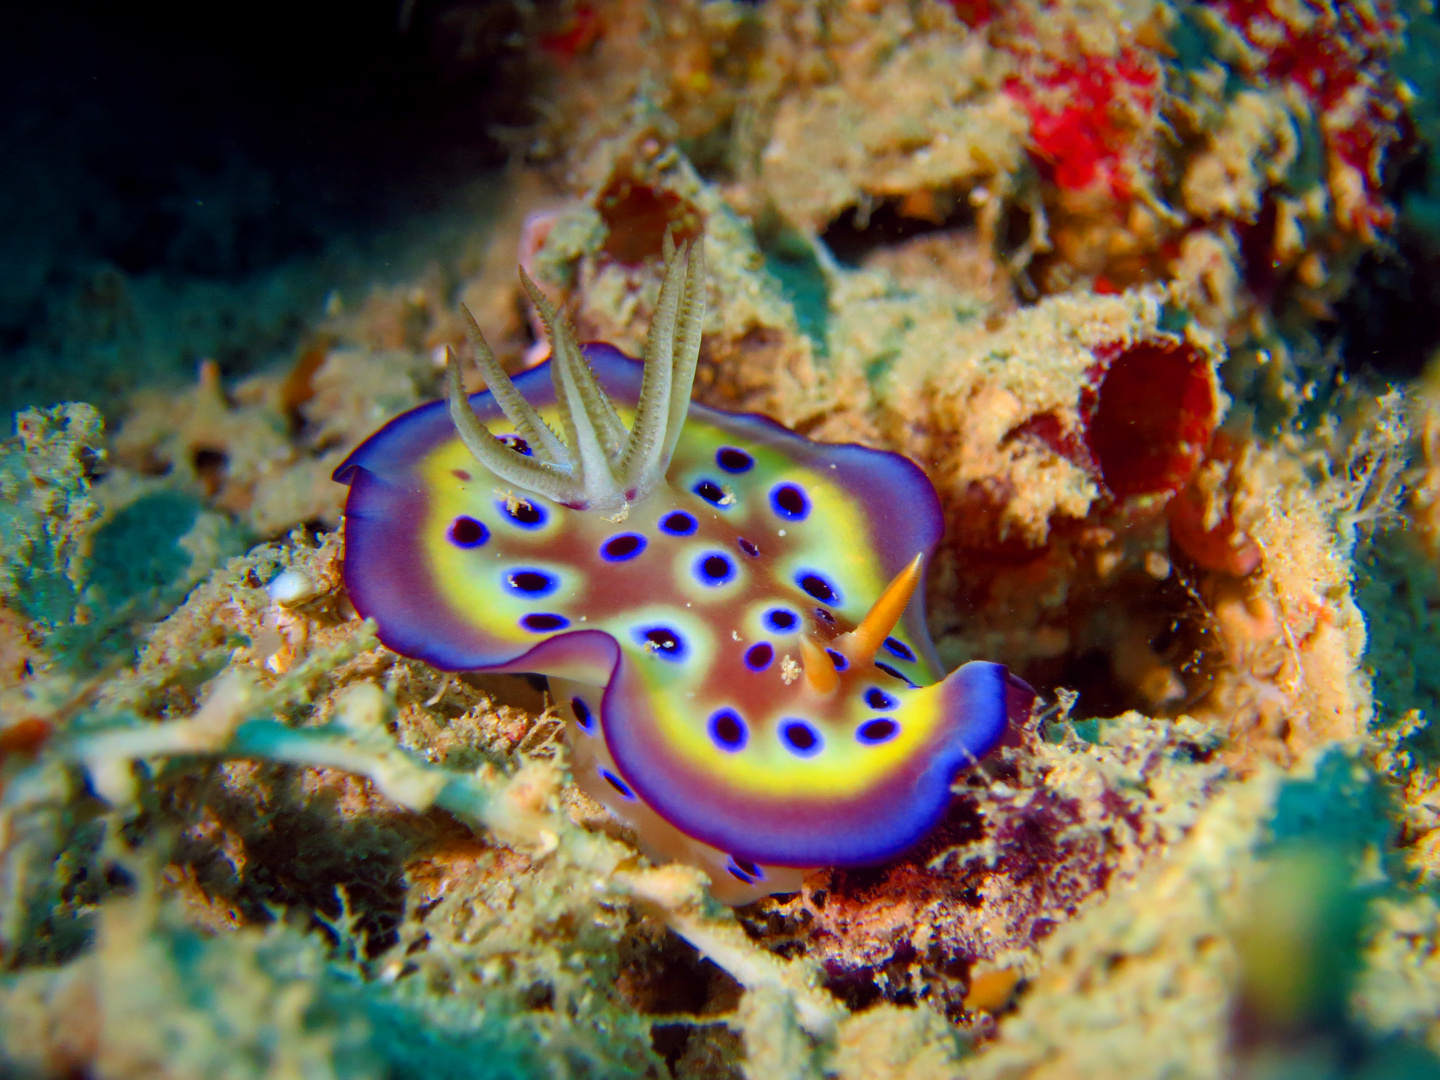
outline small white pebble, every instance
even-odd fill
[[[383,690],[373,682],[361,682],[350,685],[338,695],[333,720],[353,732],[361,733],[383,731],[389,714],[389,703]]]
[[[292,568],[282,571],[267,585],[266,590],[272,601],[283,606],[293,606],[315,596],[318,590],[316,583],[308,574]]]

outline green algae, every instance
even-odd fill
[[[105,1047],[93,1065],[104,1076],[205,1077],[227,1080],[267,1076],[314,1080],[367,1080],[382,1074],[368,1048],[364,1019],[343,1004],[345,981],[318,941],[281,923],[212,936],[189,927],[174,903],[160,904],[153,868],[138,868],[139,886],[132,897],[112,899],[98,910],[99,930],[94,950],[68,966],[32,969],[0,979],[0,1064],[18,1077],[51,1075],[89,1042]]]
[[[1268,824],[1269,842],[1262,852],[1278,850],[1290,845],[1322,843],[1356,859],[1366,851],[1387,849],[1393,840],[1394,799],[1371,769],[1362,761],[1338,748],[1326,752],[1316,765],[1313,777],[1285,781],[1277,795],[1272,819]]]
[[[1296,1075],[1416,1078],[1440,1073],[1440,1057],[1420,1040],[1375,1029],[1360,1012],[1378,1008],[1373,990],[1366,1001],[1360,997],[1376,955],[1387,950],[1385,915],[1388,907],[1412,902],[1418,894],[1395,845],[1399,809],[1394,793],[1364,759],[1336,748],[1322,755],[1310,777],[1288,779],[1279,786],[1265,840],[1257,850],[1263,868],[1236,938],[1241,966],[1240,1008],[1246,1019],[1249,1058],[1263,1063],[1261,1075]]]
[[[92,406],[80,403],[28,411],[17,417],[17,437],[0,447],[0,601],[33,623],[59,667],[70,671],[91,671],[133,651],[145,626],[174,607],[191,587],[224,558],[239,552],[244,535],[223,517],[208,510],[197,494],[176,488],[154,487],[107,511],[93,490],[107,457],[103,420]]]
[[[221,554],[235,553],[239,537],[224,536],[215,555],[206,555],[197,569],[195,556],[184,544],[204,514],[204,506],[194,495],[162,489],[139,498],[100,521],[90,536],[90,556],[81,570],[81,587],[76,600],[83,603],[89,618],[77,621],[73,608],[70,621],[56,626],[48,644],[64,665],[73,668],[89,667],[98,659],[132,652],[145,625],[157,615],[174,606],[210,563]]]
[[[87,537],[101,510],[90,492],[94,471],[104,463],[104,433],[101,415],[88,404],[68,404],[49,409],[27,411],[16,418],[17,437],[0,446],[0,599],[49,632],[73,623],[79,607],[84,575],[84,553]]]
[[[1368,639],[1365,660],[1377,701],[1377,721],[1383,727],[1391,727],[1415,709],[1429,719],[1440,713],[1440,574],[1414,541],[1405,534],[1394,530],[1377,534],[1356,548],[1356,601],[1367,614]],[[1440,761],[1440,730],[1428,723],[1419,725],[1405,741],[1431,763]]]
[[[830,324],[830,285],[823,266],[816,256],[815,245],[793,229],[778,223],[771,229],[758,232],[759,249],[764,257],[764,269],[772,279],[782,297],[791,304],[800,332],[809,339],[817,357],[823,358],[828,355],[828,339]]]

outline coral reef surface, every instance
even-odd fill
[[[315,311],[285,363],[236,377],[207,361],[187,388],[162,379],[102,406],[51,403],[19,413],[0,454],[0,1074],[22,1076],[866,1078],[1417,1077],[1440,1074],[1440,746],[1431,724],[1440,682],[1440,361],[1427,290],[1439,260],[1435,15],[1419,2],[842,0],[582,0],[479,6],[455,1],[414,16],[494,41],[499,18],[536,113],[521,129],[481,243]],[[718,407],[762,413],[811,438],[903,452],[933,479],[947,525],[924,600],[945,665],[1002,660],[1042,694],[1032,718],[956,785],[948,815],[921,845],[883,866],[814,871],[797,891],[732,909],[715,901],[698,869],[647,861],[631,832],[571,782],[562,720],[539,679],[444,673],[384,649],[345,595],[338,460],[390,417],[439,394],[444,347],[465,350],[463,302],[511,372],[543,356],[513,268],[522,263],[587,338],[638,353],[658,299],[665,234],[706,240],[708,309],[695,396]]]

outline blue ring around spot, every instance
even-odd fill
[[[698,527],[698,520],[688,512],[678,510],[665,514],[657,525],[662,531],[672,536],[687,536],[693,534]]]
[[[760,880],[764,880],[766,876],[764,872],[758,865],[753,862],[736,858],[732,855],[730,861],[733,866],[752,879]]]
[[[593,730],[594,722],[593,713],[585,701],[577,696],[571,698],[571,706],[578,725],[588,733]]]
[[[481,522],[471,516],[460,516],[453,521],[447,534],[451,542],[459,547],[468,549],[483,546],[490,538],[490,530]]]
[[[716,464],[724,471],[731,474],[739,474],[749,471],[754,465],[754,457],[747,452],[738,448],[726,446],[717,450],[715,456]]]
[[[519,436],[514,434],[501,435],[496,438],[503,443],[523,456],[533,456],[533,452],[526,440]]]
[[[559,585],[559,579],[555,575],[530,567],[519,567],[505,572],[502,576],[502,582],[506,591],[512,594],[529,598],[542,598],[550,595],[556,591]]]
[[[741,751],[748,742],[748,728],[744,721],[734,709],[726,708],[715,711],[709,719],[709,731],[712,739],[722,750],[732,753]]]
[[[689,650],[684,638],[675,628],[661,624],[652,624],[635,628],[632,632],[635,641],[653,655],[669,662],[682,662],[689,656]]]
[[[726,493],[722,486],[709,479],[702,479],[692,487],[692,491],[701,498],[720,509],[727,509],[734,504],[733,500],[729,503],[725,503]]]
[[[769,497],[771,506],[776,515],[785,521],[804,521],[812,510],[810,500],[803,488],[796,484],[787,482],[778,484],[772,488]]]
[[[764,622],[767,628],[778,633],[784,633],[792,631],[798,626],[799,620],[798,615],[793,611],[787,608],[771,608],[764,615]]]
[[[916,684],[908,677],[890,665],[877,661],[874,666],[881,671],[905,683],[912,688],[916,688]]]
[[[800,569],[795,576],[796,584],[808,595],[821,602],[838,606],[844,602],[839,588],[826,576],[812,569]]]
[[[712,550],[700,553],[693,566],[693,574],[701,584],[710,587],[718,587],[728,584],[736,578],[736,569],[734,561],[727,555],[722,552]]]
[[[554,613],[541,612],[524,615],[519,621],[522,628],[533,633],[547,633],[564,629],[569,626],[569,619],[561,615]]]
[[[766,878],[762,869],[755,863],[745,860],[738,859],[732,856],[727,864],[726,869],[732,876],[744,883],[751,884]]]
[[[798,756],[808,758],[819,754],[823,748],[823,739],[814,726],[802,720],[794,719],[787,719],[780,725],[780,736],[787,749]]]
[[[871,687],[866,691],[865,700],[869,707],[876,710],[889,710],[897,707],[899,701],[878,687]]]
[[[909,647],[893,636],[885,639],[882,646],[894,656],[900,659],[912,662],[916,660],[916,655]]]
[[[899,725],[890,717],[878,717],[862,723],[856,731],[856,740],[868,745],[875,745],[889,741],[899,734]]]
[[[598,774],[619,794],[627,800],[634,801],[636,797],[630,786],[614,773],[606,769],[601,769]]]
[[[607,539],[600,547],[601,558],[609,562],[622,562],[630,560],[642,554],[648,543],[647,538],[638,533],[622,533]]]
[[[529,531],[534,531],[544,527],[549,518],[548,512],[537,501],[522,499],[513,500],[513,511],[511,500],[502,499],[496,501],[496,507],[506,520],[517,527]]]
[[[749,647],[744,654],[744,663],[749,670],[757,672],[767,670],[774,658],[774,648],[769,642],[762,642]]]

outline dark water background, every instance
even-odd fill
[[[268,1],[222,6],[160,2],[125,4],[64,0],[51,4],[7,5],[0,27],[0,412],[77,397],[108,406],[132,386],[188,379],[199,357],[214,357],[229,377],[285,355],[331,289],[405,277],[428,258],[443,256],[456,222],[487,214],[493,174],[508,150],[495,131],[524,121],[524,101],[512,69],[511,4],[403,5],[391,0]]]

